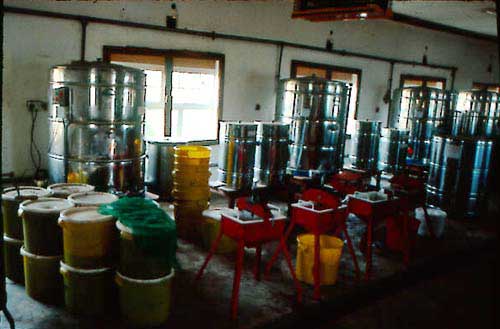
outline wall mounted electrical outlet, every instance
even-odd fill
[[[46,111],[47,109],[47,103],[42,101],[36,100],[28,100],[26,103],[28,111],[33,112],[37,112]]]

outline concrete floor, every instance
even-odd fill
[[[493,234],[478,229],[475,225],[449,221],[444,239],[436,241],[423,238],[417,240],[415,255],[408,271],[403,267],[400,255],[378,250],[374,256],[374,277],[370,282],[357,284],[353,279],[352,263],[348,253],[343,253],[340,270],[340,280],[336,285],[322,288],[322,302],[312,302],[312,288],[304,284],[305,293],[303,305],[296,305],[292,280],[282,260],[275,265],[269,280],[256,282],[251,274],[254,256],[253,250],[246,250],[245,265],[241,286],[238,321],[229,321],[229,304],[232,286],[234,255],[216,255],[209,265],[203,278],[198,282],[194,282],[194,276],[207,253],[201,247],[179,240],[178,257],[181,269],[177,271],[174,286],[172,312],[165,328],[280,328],[289,327],[330,328],[333,324],[338,328],[416,328],[436,323],[445,324],[449,317],[453,319],[449,328],[463,327],[461,320],[470,309],[482,316],[479,328],[488,328],[488,308],[479,310],[477,300],[489,305],[488,293],[495,282],[495,276],[488,276],[488,262],[481,262],[476,272],[477,255],[490,249],[496,238]],[[106,319],[78,319],[65,312],[63,308],[44,305],[27,297],[22,286],[7,282],[8,306],[16,321],[16,328],[22,329],[91,328],[123,328],[127,327],[115,315]],[[364,226],[355,216],[350,216],[348,228],[356,248],[364,230]],[[270,243],[263,249],[263,262],[265,263],[276,246]],[[458,265],[463,265],[474,263],[467,271],[448,274]],[[364,267],[364,257],[358,250],[357,254],[362,270]],[[220,205],[225,201],[215,197],[211,206]],[[290,239],[290,248],[293,256],[296,251],[296,244]],[[0,328],[7,328],[5,321],[1,319]],[[451,316],[453,310],[459,311],[457,316]]]

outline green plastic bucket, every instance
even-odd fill
[[[13,187],[4,189],[2,195],[2,205],[3,221],[4,233],[11,238],[19,240],[23,240],[23,232],[22,221],[18,214],[18,209],[21,202],[28,200],[36,199],[40,197],[46,197],[50,195],[49,191],[42,188],[31,186],[21,186],[17,188]]]
[[[134,327],[143,328],[147,328],[159,326],[166,322],[170,312],[172,279],[174,276],[174,270],[169,275],[155,279],[149,280],[142,280],[132,279],[117,272],[116,277],[119,292],[120,308],[123,317],[128,324]]]
[[[5,273],[6,277],[16,283],[24,284],[24,277],[23,260],[20,254],[20,250],[24,241],[11,238],[5,235],[4,236],[4,248],[3,252]]]
[[[24,247],[27,252],[37,255],[50,256],[60,255],[63,253],[62,236],[62,230],[58,223],[60,212],[73,207],[72,203],[66,200],[57,198],[41,198],[36,200],[29,200],[22,202],[19,208],[19,213],[23,220],[24,242]]]
[[[32,298],[44,303],[60,305],[63,300],[63,285],[62,278],[59,272],[59,263],[63,256],[45,256],[35,255],[26,251],[23,246],[20,252],[24,259],[24,264],[25,286],[27,294]]]
[[[146,280],[165,276],[169,274],[171,270],[171,266],[166,259],[155,257],[147,254],[136,244],[131,230],[119,221],[117,220],[116,225],[120,232],[120,251],[119,272],[129,278]]]
[[[116,288],[113,280],[114,272],[111,268],[87,269],[78,269],[67,265],[62,262],[60,264],[60,273],[62,274],[64,285],[64,299],[67,310],[73,314],[87,316],[96,316],[109,314],[113,311],[112,307],[116,304]]]

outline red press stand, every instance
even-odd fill
[[[356,197],[355,195],[350,195],[348,202],[348,209],[349,213],[353,213],[367,224],[366,247],[366,261],[365,280],[369,280],[371,275],[372,263],[372,255],[373,233],[375,225],[381,223],[391,217],[400,217],[399,214],[400,206],[399,199],[395,198],[389,198],[386,200],[372,201]],[[408,232],[408,220],[407,216],[403,216],[403,232]],[[405,256],[407,256],[409,252],[409,248],[404,248]],[[403,241],[407,241],[407,237],[403,237]]]
[[[240,198],[236,200],[237,208],[241,211],[245,210],[251,213],[254,218],[250,220],[241,220],[238,215],[237,211],[229,211],[221,215],[221,227],[219,233],[210,250],[202,266],[198,272],[196,279],[200,279],[208,263],[214,254],[223,235],[226,235],[237,242],[237,253],[231,303],[231,315],[232,319],[237,319],[238,307],[239,290],[244,257],[244,247],[256,248],[256,261],[254,271],[254,276],[256,280],[260,280],[260,268],[262,244],[274,241],[279,241],[285,257],[287,264],[292,275],[297,292],[297,300],[301,303],[302,295],[302,290],[300,284],[297,280],[291,261],[291,258],[284,239],[283,234],[286,222],[286,216],[273,216],[269,206],[258,203],[252,203],[249,198]]]
[[[346,225],[347,211],[347,207],[341,206],[339,198],[325,191],[318,189],[308,189],[302,195],[302,200],[298,203],[292,204],[292,210],[291,221],[284,237],[286,242],[295,225],[298,225],[315,235],[314,263],[313,267],[314,287],[313,299],[320,299],[320,235],[331,232],[338,236],[343,233],[347,242],[348,248],[354,263],[356,273],[356,277],[359,281],[359,268],[351,240],[348,234]],[[266,268],[266,274],[269,273],[273,264],[282,250],[288,252],[284,248],[285,244],[281,244],[274,253]]]

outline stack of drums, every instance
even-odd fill
[[[409,132],[406,130],[401,130],[394,128],[383,128],[379,145],[379,152],[378,169],[383,172],[391,174],[399,174],[406,166],[406,160],[408,148],[408,144]]]
[[[179,146],[174,148],[174,168],[173,175],[174,181],[172,194],[174,198],[174,215],[176,223],[178,235],[185,239],[192,240],[196,240],[200,238],[200,227],[203,210],[208,209],[210,194],[209,184],[210,171],[209,173],[210,148],[202,146]]]
[[[141,195],[144,191],[144,148],[143,135],[145,78],[142,70],[100,62],[79,62],[53,67],[50,72],[49,109],[49,124],[50,136],[48,161],[49,179],[52,183],[66,182],[73,183],[87,183],[95,186],[96,190],[122,194]]]
[[[83,206],[66,210],[60,213],[59,224],[63,231],[63,261],[59,264],[64,284],[64,297],[66,308],[72,313],[85,316],[95,316],[102,315],[111,311],[111,307],[116,304],[116,291],[113,280],[114,274],[114,261],[117,250],[118,235],[115,226],[115,219],[111,216],[103,215],[98,212],[98,207],[87,207]]]
[[[171,285],[174,272],[167,260],[147,252],[139,245],[132,229],[117,221],[116,226],[119,231],[119,245],[119,264],[115,279],[118,286],[121,310],[122,314],[126,319],[128,324],[135,327],[147,328],[160,326],[168,319],[170,308]],[[150,237],[152,240],[156,237]]]
[[[289,156],[289,130],[290,126],[288,124],[269,122],[258,123],[257,138],[257,144],[255,160],[255,166],[254,171],[255,179],[260,185],[269,186],[280,186],[284,184],[285,180],[287,164]]]
[[[28,200],[23,202],[19,207],[19,213],[22,217],[24,238],[24,245],[21,249],[21,254],[24,258],[24,271],[26,291],[29,296],[44,303],[57,304],[62,303],[63,290],[63,286],[59,269],[59,264],[62,258],[63,249],[62,242],[62,230],[58,225],[58,221],[61,211],[69,209],[73,207],[72,203],[67,200],[56,198],[40,198],[36,200]]]
[[[18,215],[18,210],[20,203],[26,200],[31,200],[49,196],[50,192],[42,188],[27,186],[21,186],[17,188],[13,187],[4,189],[2,196],[2,208],[4,235],[4,254],[5,274],[7,278],[17,283],[24,283],[24,278],[23,261],[20,252],[24,239],[22,221]]]
[[[218,180],[229,188],[236,190],[251,190],[254,179],[254,174],[255,156],[257,140],[256,141],[258,127],[256,123],[241,122],[220,122],[220,155],[218,169],[219,176]]]
[[[95,188],[91,185],[79,183],[59,183],[48,186],[48,190],[51,194],[52,197],[67,199],[71,194],[80,193],[92,192]]]
[[[356,123],[356,133],[353,140],[355,153],[351,157],[351,163],[354,168],[371,172],[377,171],[378,154],[381,128],[381,122],[365,120],[364,121],[358,120]]]
[[[79,207],[83,207],[98,206],[111,203],[119,199],[116,195],[108,193],[102,192],[84,192],[80,193],[71,194],[68,199],[74,206]]]

